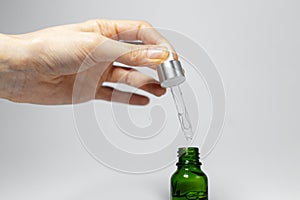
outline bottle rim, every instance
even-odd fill
[[[176,165],[178,166],[187,165],[201,165],[201,162],[198,160],[200,159],[199,154],[199,148],[197,147],[180,147],[178,150],[178,161]]]

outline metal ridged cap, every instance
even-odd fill
[[[184,82],[185,80],[184,71],[181,65],[180,61],[176,60],[168,60],[161,64],[160,64],[157,70],[158,75],[161,86],[166,88],[178,85]]]

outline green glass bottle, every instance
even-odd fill
[[[199,160],[199,151],[197,147],[189,147],[187,148],[179,148],[178,153],[177,171],[172,175],[171,180],[171,200],[208,200],[208,179],[204,172],[201,169],[201,163]]]

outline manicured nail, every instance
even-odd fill
[[[166,59],[168,57],[169,53],[167,49],[162,47],[163,48],[149,48],[147,52],[147,57],[150,59]]]

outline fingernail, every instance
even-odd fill
[[[161,49],[158,48],[154,48],[148,49],[147,53],[147,57],[150,59],[166,59],[168,57],[169,53],[167,49],[162,47]]]
[[[157,89],[155,93],[157,97],[158,95],[158,97],[164,95],[166,93],[166,89],[164,88],[160,88],[158,89]]]

